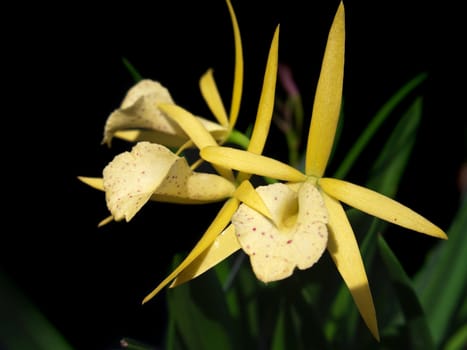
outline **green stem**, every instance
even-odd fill
[[[246,150],[248,147],[250,140],[246,135],[235,129],[230,132],[229,136],[226,141],[226,142],[235,144]]]

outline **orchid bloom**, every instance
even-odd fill
[[[137,143],[130,152],[125,152],[116,156],[104,169],[102,178],[78,176],[78,179],[92,187],[105,192],[107,206],[112,215],[99,223],[99,227],[113,220],[131,220],[134,216],[148,200],[187,204],[196,204],[220,201],[231,196],[235,188],[233,174],[230,169],[213,165],[220,176],[212,174],[193,172],[199,162],[190,166],[184,158],[177,155],[186,148],[193,146],[201,147],[222,144],[234,130],[240,106],[243,80],[243,59],[241,37],[234,11],[229,0],[226,0],[233,27],[235,47],[235,63],[232,99],[229,117],[223,104],[213,76],[213,72],[211,68],[200,78],[200,89],[205,100],[219,124],[195,116],[176,105],[167,89],[158,82],[146,79],[139,82],[129,90],[120,107],[110,115],[105,126],[103,142],[110,146],[113,136]],[[173,154],[167,147],[179,147],[177,154]]]
[[[295,267],[302,269],[309,268],[318,260],[326,248],[348,288],[364,321],[375,338],[379,341],[379,333],[374,305],[358,244],[342,203],[394,224],[438,238],[447,239],[445,232],[414,211],[392,199],[369,189],[339,179],[323,177],[332,147],[341,105],[344,66],[345,24],[344,6],[341,2],[335,15],[329,34],[314,101],[306,149],[305,172],[268,157],[229,147],[206,147],[201,150],[201,157],[212,164],[223,165],[244,172],[272,178],[286,182],[257,187],[257,191],[271,214],[267,217],[245,203],[241,204],[232,219],[237,242],[227,242],[233,246],[239,245],[249,256],[254,271],[258,279],[267,282],[289,277]]]
[[[187,135],[183,131],[178,124],[157,107],[158,104],[163,103],[175,104],[174,100],[167,89],[158,82],[148,79],[143,79],[129,89],[119,108],[113,111],[106,121],[104,129],[104,136],[102,142],[110,146],[113,136],[130,142],[147,141],[164,145],[168,147],[180,147],[189,140]],[[222,118],[223,124],[218,124],[201,117],[197,117],[207,130],[209,130],[216,139],[223,140],[228,130],[227,125]],[[206,79],[207,73],[200,80]]]
[[[188,135],[171,116],[159,108],[159,104],[175,104],[168,90],[157,81],[145,79],[135,84],[127,93],[119,108],[112,112],[105,124],[103,142],[110,146],[113,136],[131,142],[148,141],[164,145],[168,147],[193,146]],[[214,79],[212,67],[208,69],[200,79],[199,86],[204,99],[216,119],[217,123],[201,117],[196,117],[197,121],[207,129],[219,144],[223,144],[227,140],[234,128],[237,120],[242,92],[243,76],[243,59],[241,37],[237,21],[230,0],[226,0],[233,27],[235,50],[235,62],[233,88],[230,113],[228,117]]]

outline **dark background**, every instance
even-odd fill
[[[230,20],[224,1],[130,2],[101,9],[82,2],[12,9],[8,13],[15,21],[4,34],[3,70],[7,91],[4,95],[4,160],[3,175],[6,195],[0,267],[77,349],[108,349],[118,347],[118,340],[127,335],[153,344],[160,344],[166,318],[163,294],[141,307],[141,300],[167,273],[173,254],[190,249],[213,218],[217,204],[204,207],[183,207],[150,203],[129,223],[112,223],[98,230],[97,223],[108,215],[103,194],[78,182],[76,175],[100,176],[102,169],[117,152],[128,149],[129,145],[117,142],[111,150],[100,144],[106,118],[119,104],[133,81],[121,61],[124,56],[146,77],[162,82],[179,104],[197,114],[210,116],[198,90],[198,78],[211,66],[224,101],[229,106],[233,69],[233,44]],[[419,212],[444,229],[448,228],[459,202],[458,172],[467,155],[465,111],[460,108],[465,85],[460,67],[462,46],[455,9],[447,3],[429,5],[422,1],[346,1],[347,38],[344,95],[347,122],[337,157],[342,156],[381,105],[401,86],[420,72],[429,72],[429,78],[419,90],[424,96],[424,115],[411,161],[403,178],[397,199]],[[280,22],[280,61],[291,65],[303,97],[306,115],[310,115],[314,92],[328,30],[337,7],[338,1],[233,1],[243,39],[245,67],[244,93],[238,127],[242,129],[254,119],[267,53],[275,26]],[[388,240],[410,274],[422,263],[427,249],[435,240],[392,226]],[[395,122],[389,122],[346,179],[356,183],[363,183],[375,156]],[[279,154],[284,145],[277,130],[273,130],[265,154]]]

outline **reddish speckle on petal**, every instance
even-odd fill
[[[253,226],[252,231],[256,231],[256,227],[254,227]]]
[[[291,238],[290,240],[287,241],[287,244],[291,244],[292,242]]]

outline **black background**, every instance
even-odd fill
[[[4,77],[3,130],[4,227],[1,236],[2,253],[0,267],[77,349],[116,349],[120,337],[129,336],[154,344],[161,343],[165,320],[165,304],[162,296],[143,306],[140,301],[165,276],[174,253],[190,249],[213,218],[217,204],[204,207],[183,207],[150,203],[129,223],[112,223],[98,230],[97,223],[108,215],[103,194],[78,182],[77,175],[97,176],[117,152],[128,149],[128,145],[117,142],[111,150],[100,144],[106,118],[120,103],[133,80],[121,62],[125,56],[145,77],[161,81],[179,104],[197,114],[210,116],[198,90],[198,78],[211,66],[225,102],[229,106],[233,69],[233,43],[230,19],[224,2],[154,1],[113,4],[106,8],[83,3],[45,4],[12,9],[6,13],[15,20],[4,31],[3,73]],[[465,85],[460,65],[462,48],[455,8],[450,8],[448,3],[428,5],[421,1],[346,1],[347,38],[344,94],[347,123],[336,158],[342,156],[381,105],[403,84],[423,70],[430,75],[420,90],[425,97],[424,114],[413,156],[401,184],[397,199],[424,215],[444,229],[448,228],[459,202],[458,171],[466,156],[465,109],[460,108]],[[310,115],[314,92],[328,30],[338,1],[237,1],[233,0],[244,44],[245,78],[239,128],[245,128],[254,118],[268,49],[275,26],[280,23],[280,61],[291,65],[303,97],[306,115]],[[387,238],[409,273],[416,271],[433,239],[392,226]],[[347,179],[362,184],[374,158],[394,124],[389,121],[380,135],[363,155]],[[280,134],[273,130],[265,153],[283,155]]]

